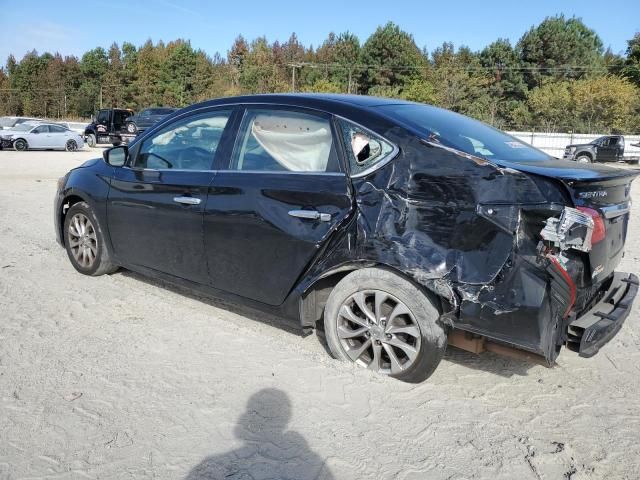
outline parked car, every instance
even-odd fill
[[[74,151],[84,147],[84,140],[81,135],[66,128],[60,125],[49,123],[34,123],[26,122],[15,126],[13,129],[1,132],[3,147],[12,147],[18,151],[25,151],[31,149],[57,149],[70,151]]]
[[[616,162],[624,160],[624,153],[625,143],[623,135],[610,135],[600,137],[586,144],[576,144],[567,146],[563,157],[566,160],[573,160],[581,163],[604,162]]]
[[[630,187],[634,171],[557,160],[515,138],[462,115],[421,104],[362,96],[324,95],[263,95],[218,99],[186,108],[148,130],[129,145],[106,149],[103,156],[72,170],[59,181],[54,210],[57,241],[65,247],[71,264],[79,273],[96,276],[125,268],[293,319],[306,331],[322,324],[333,356],[409,382],[423,381],[437,368],[448,343],[476,352],[487,350],[552,364],[563,345],[587,358],[593,355],[619,331],[636,295],[639,281],[634,274],[614,272],[623,255],[630,205]]]
[[[115,108],[111,109],[103,109],[99,110],[93,121],[85,128],[84,134],[87,143],[90,147],[94,147],[100,144],[111,144],[115,146],[123,143],[127,144],[135,138],[135,134],[129,134],[126,130],[126,122],[135,112],[129,109],[124,109]]]
[[[72,122],[65,121],[61,122],[55,122],[58,124],[63,126],[68,129],[83,135],[85,131],[89,124],[85,122]]]
[[[18,117],[7,116],[3,117],[0,117],[0,130],[6,130],[14,128],[15,126],[25,122],[33,122],[42,121],[36,118],[26,117]]]
[[[128,118],[126,124],[126,129],[128,133],[135,134],[139,133],[151,127],[162,119],[178,110],[177,108],[163,107],[146,108],[138,113]]]

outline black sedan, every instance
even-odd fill
[[[332,355],[408,382],[420,382],[434,372],[448,344],[476,352],[488,350],[552,365],[563,345],[586,357],[594,355],[622,326],[638,289],[636,276],[614,271],[624,252],[633,172],[558,160],[482,123],[442,109],[413,103],[362,96],[320,95],[267,95],[220,99],[194,105],[171,115],[128,145],[106,150],[103,159],[90,161],[61,177],[55,203],[57,241],[66,248],[72,266],[85,275],[101,275],[123,267],[218,297],[228,298],[296,321],[306,331],[323,325]]]

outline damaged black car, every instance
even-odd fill
[[[615,271],[623,255],[630,210],[630,186],[636,172],[558,160],[502,132],[464,116],[428,105],[362,96],[293,94],[249,96],[214,100],[180,110],[142,134],[128,146],[117,146],[70,172],[59,181],[54,208],[57,238],[77,271],[90,276],[110,273],[122,267],[290,319],[306,331],[322,327],[333,356],[408,382],[421,382],[433,373],[449,344],[474,352],[491,351],[552,365],[563,346],[586,358],[592,356],[618,332],[629,313],[638,288],[637,276]]]

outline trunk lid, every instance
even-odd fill
[[[626,168],[615,168],[594,164],[579,164],[569,161],[553,160],[546,162],[494,162],[501,166],[557,180],[564,185],[571,197],[573,204],[576,208],[583,207],[595,210],[601,217],[605,230],[605,237],[593,245],[589,254],[589,266],[592,283],[597,283],[608,277],[618,265],[623,255],[631,203],[631,184],[640,171]]]

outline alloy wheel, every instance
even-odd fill
[[[68,140],[66,144],[66,151],[71,152],[72,152],[76,151],[78,147],[76,142],[73,140]]]
[[[405,304],[389,293],[379,290],[358,291],[349,297],[340,307],[337,318],[337,332],[341,346],[349,358],[356,363],[384,374],[398,374],[410,368],[418,358],[421,345],[421,333],[415,317]]]
[[[97,237],[95,229],[92,223],[87,216],[81,213],[76,213],[69,223],[68,232],[69,247],[74,258],[79,265],[84,268],[91,268],[96,261],[98,244],[97,243]]]

